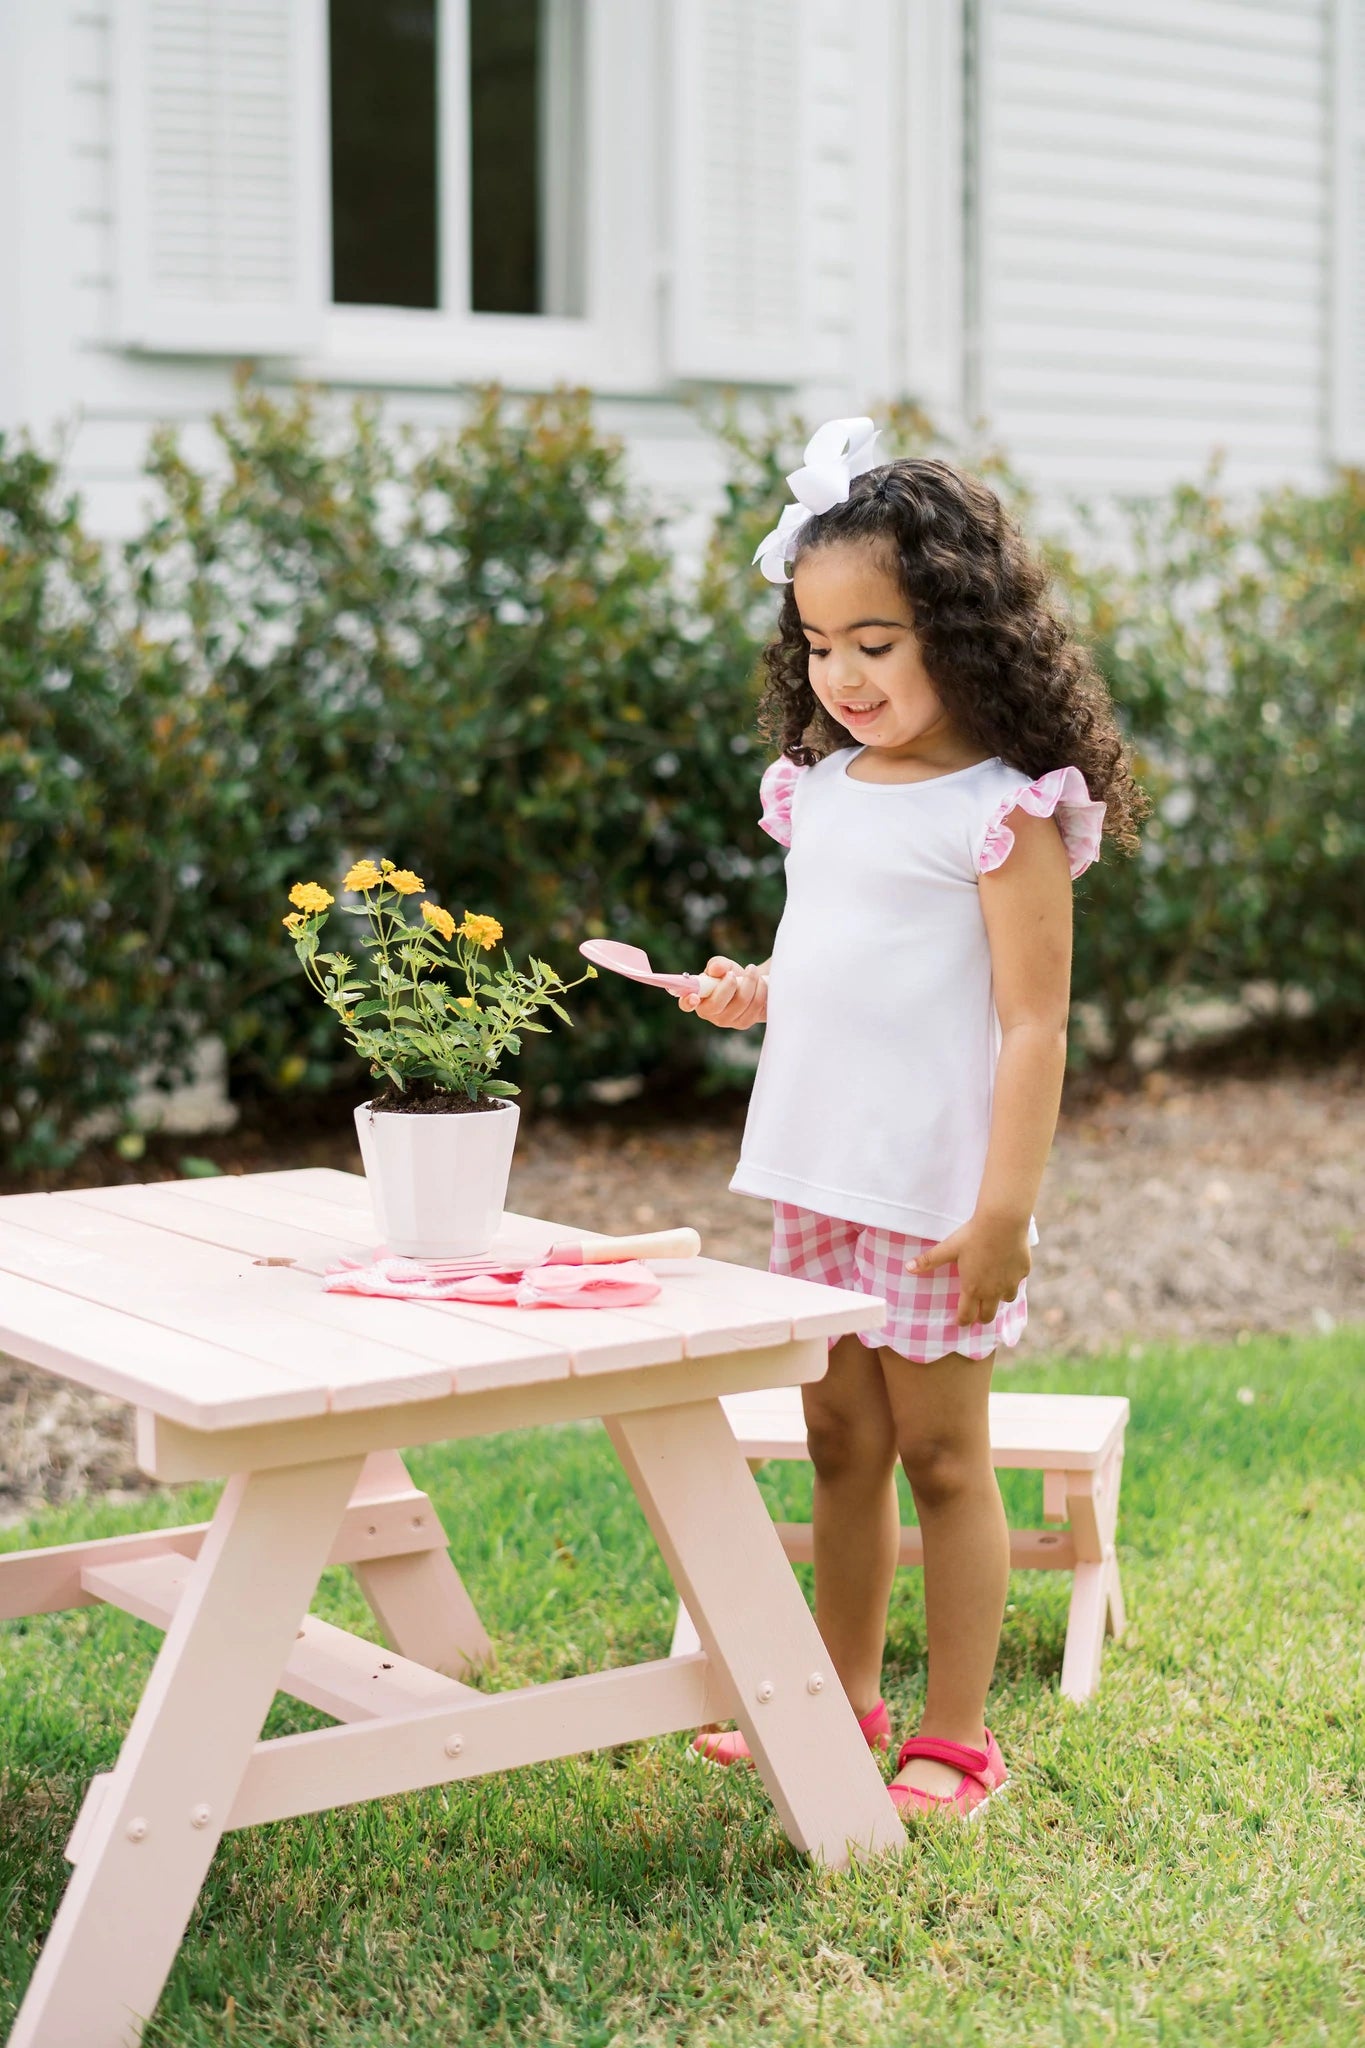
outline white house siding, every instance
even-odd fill
[[[979,366],[971,399],[1025,471],[1047,490],[1142,491],[1197,472],[1220,446],[1236,484],[1320,475],[1327,442],[1330,0],[973,0],[980,60],[977,154],[979,333],[965,351],[959,329],[958,0],[789,0],[793,31],[803,37],[803,85],[786,146],[803,160],[804,387],[774,394],[818,418],[914,391],[951,416],[964,359]],[[135,354],[118,347],[111,0],[0,0],[0,160],[8,202],[0,228],[0,423],[68,429],[68,469],[99,531],[128,532],[144,495],[139,472],[155,422],[177,423],[196,452],[208,446],[207,416],[230,394],[229,358]],[[718,456],[670,382],[665,339],[654,378],[600,395],[601,424],[625,436],[639,478],[678,512],[684,553],[696,542],[719,475]],[[365,378],[402,416],[453,420],[462,401],[440,374]],[[346,376],[315,359],[296,366],[346,391]]]
[[[163,419],[183,425],[202,446],[207,440],[206,418],[229,391],[230,365],[184,359],[135,360],[114,351],[114,186],[108,5],[99,0],[5,0],[0,9],[0,133],[8,133],[13,170],[5,185],[14,260],[5,269],[2,322],[9,344],[0,356],[0,424],[25,427],[47,443],[60,434],[69,479],[85,498],[91,525],[116,535],[129,530],[143,494],[139,480],[150,428]]]
[[[977,404],[1024,473],[1046,485],[1097,493],[1145,491],[1198,472],[1217,448],[1234,487],[1319,477],[1327,450],[1331,219],[1330,144],[1330,0],[979,0],[980,364]]]

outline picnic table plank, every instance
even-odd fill
[[[357,1309],[356,1327],[371,1329],[388,1343],[450,1364],[455,1374],[455,1391],[466,1392],[568,1376],[570,1353],[524,1321],[513,1331],[494,1331],[452,1315],[448,1304],[401,1303],[412,1314],[393,1315],[394,1304],[374,1299],[327,1295],[312,1282],[337,1260],[339,1240],[235,1210],[183,1200],[177,1184],[149,1183],[126,1187],[75,1191],[69,1200],[147,1226],[145,1236],[162,1247],[183,1238],[253,1258],[292,1258],[293,1266],[264,1269],[276,1274],[292,1271],[302,1278],[288,1298],[294,1313],[306,1314],[305,1302],[328,1302],[328,1322],[339,1316],[349,1323]]]
[[[264,1220],[296,1225],[345,1244],[354,1253],[374,1254],[383,1246],[363,1182],[364,1200],[347,1212],[336,1203],[290,1185],[287,1174],[277,1178],[267,1175],[220,1175],[171,1184],[185,1199],[210,1208],[226,1208]]]
[[[0,1226],[0,1348],[30,1364],[120,1400],[152,1407],[171,1421],[204,1430],[304,1419],[326,1413],[326,1392],[298,1374],[227,1350],[215,1343],[175,1333],[123,1309],[64,1289],[55,1290],[51,1273],[43,1267],[16,1273],[7,1254],[8,1233]],[[60,1292],[61,1313],[54,1317],[54,1291]]]
[[[1092,1471],[1103,1467],[1123,1438],[1129,1418],[1129,1401],[1121,1396],[1024,1393],[1001,1390],[988,1395],[992,1457],[995,1469],[1057,1470],[1059,1482],[1063,1472]],[[722,1403],[737,1436],[750,1455],[777,1458],[807,1457],[807,1435],[799,1387],[767,1389],[723,1396]],[[1059,1505],[1057,1519],[1065,1519],[1065,1508]]]
[[[176,1246],[172,1282],[158,1248],[140,1228],[53,1196],[8,1197],[3,1220],[8,1225],[0,1254],[4,1264],[69,1292],[135,1313],[167,1330],[221,1344],[225,1351],[272,1364],[323,1390],[327,1407],[372,1406],[441,1397],[454,1390],[453,1369],[417,1358],[345,1326],[319,1331],[313,1344],[280,1303],[251,1302],[249,1276],[270,1281],[290,1278],[290,1269],[239,1269],[230,1253],[225,1271],[216,1248],[182,1241]]]

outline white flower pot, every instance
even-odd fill
[[[518,1105],[503,1099],[495,1109],[464,1113],[393,1113],[373,1110],[368,1102],[354,1110],[357,1132],[378,1231],[390,1252],[421,1259],[470,1255],[489,1249],[502,1217],[519,1119]]]

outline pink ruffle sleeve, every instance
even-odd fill
[[[1017,809],[1036,817],[1055,817],[1068,855],[1071,878],[1076,879],[1098,858],[1106,807],[1103,802],[1091,799],[1082,773],[1076,766],[1066,766],[1041,776],[1003,800],[988,825],[977,862],[980,874],[999,869],[1014,845],[1014,836],[1007,819]]]
[[[784,847],[790,847],[792,830],[791,813],[796,786],[805,771],[800,765],[783,756],[769,765],[762,777],[760,785],[761,814],[760,827]]]

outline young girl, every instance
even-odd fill
[[[890,1796],[901,1809],[974,1811],[1007,1780],[1006,1765],[983,1719],[1006,1599],[1010,1544],[990,1451],[987,1400],[996,1345],[1015,1345],[1025,1325],[1033,1207],[1054,1134],[1064,1070],[1071,945],[1071,881],[1096,859],[1102,830],[1130,849],[1143,811],[1106,690],[1090,658],[1048,602],[1045,574],[987,486],[934,458],[880,463],[870,420],[823,427],[790,480],[798,500],[757,552],[770,581],[788,583],[766,665],[762,728],[783,750],[761,779],[762,826],[788,849],[787,902],[768,964],[706,963],[722,986],[681,1006],[725,1029],[767,1025],[733,1190],[773,1201],[772,1270],[885,1297],[884,1327],[832,1342],[828,1376],[802,1389],[813,1472],[817,1625],[870,1744],[890,1741],[879,1676],[900,1531],[893,1476],[897,1456],[909,1477],[922,1534],[928,1645],[928,1692],[918,1734],[903,1746]],[[717,1763],[748,1760],[742,1735],[699,1735],[695,1746]]]

